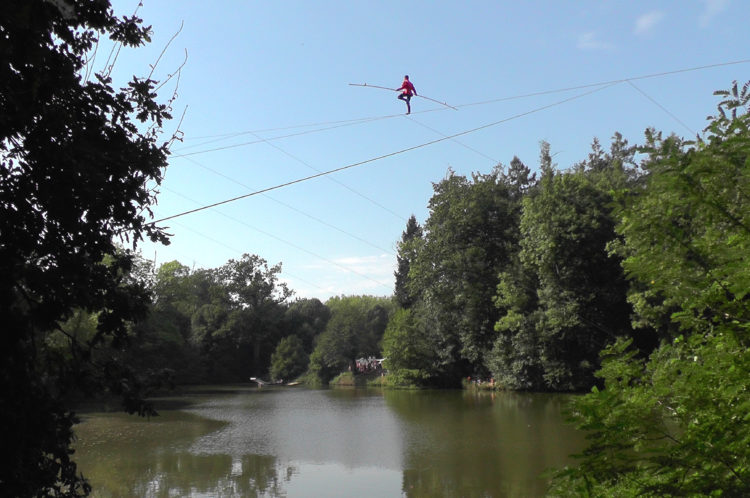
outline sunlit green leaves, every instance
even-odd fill
[[[617,237],[614,231],[615,220],[611,213],[611,190],[626,185],[634,174],[624,167],[630,163],[630,147],[616,134],[609,154],[605,153],[595,139],[588,160],[577,165],[573,172],[557,172],[550,166],[544,167],[544,174],[538,186],[524,198],[520,226],[520,249],[513,265],[501,273],[495,303],[503,313],[495,326],[500,335],[495,342],[490,361],[493,375],[506,387],[514,389],[556,390],[580,390],[591,386],[600,350],[617,336],[630,333],[627,324],[629,309],[625,300],[626,284],[618,259],[610,257],[605,247]]]
[[[639,321],[660,328],[666,340],[648,359],[638,358],[625,341],[606,350],[600,375],[606,387],[574,401],[571,411],[572,420],[589,433],[591,443],[581,456],[580,465],[557,474],[554,495],[623,496],[746,496],[750,494],[750,432],[747,413],[750,406],[750,352],[749,346],[750,303],[748,299],[750,232],[750,137],[747,110],[747,84],[740,91],[736,83],[729,91],[716,92],[723,97],[718,114],[706,128],[707,136],[697,143],[684,143],[675,137],[664,139],[651,129],[647,134],[646,180],[641,187],[622,192],[617,212],[623,242],[609,248],[625,258],[623,264],[632,280],[631,297]]]

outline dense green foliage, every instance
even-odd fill
[[[534,180],[526,166],[515,158],[508,171],[498,168],[487,174],[475,174],[471,180],[450,172],[444,180],[434,185],[435,193],[430,201],[431,216],[425,223],[422,235],[409,237],[409,226],[399,247],[399,259],[409,261],[408,277],[402,287],[406,289],[420,317],[421,326],[429,329],[432,351],[425,352],[436,359],[426,376],[438,384],[455,385],[462,375],[488,374],[485,357],[495,339],[494,325],[500,314],[493,302],[498,273],[511,259],[518,242],[518,222],[522,194]]]
[[[153,281],[150,288],[154,299],[149,315],[132,327],[130,347],[127,354],[131,362],[145,369],[158,367],[168,370],[174,383],[247,381],[250,376],[276,375],[271,367],[273,353],[281,354],[275,367],[284,379],[298,374],[300,364],[303,371],[315,339],[322,332],[330,317],[330,309],[317,299],[300,299],[291,301],[291,290],[277,280],[281,265],[270,267],[261,257],[246,254],[240,260],[231,260],[219,268],[192,270],[175,261],[161,265],[152,277],[143,279]],[[293,344],[290,338],[279,351],[280,342],[293,335]],[[290,360],[295,365],[281,365]]]
[[[308,363],[309,359],[301,340],[295,334],[282,339],[279,343],[271,357],[270,375],[273,380],[288,380],[296,378],[307,370]]]
[[[317,299],[291,299],[292,292],[277,280],[281,265],[270,266],[260,257],[246,254],[240,260],[231,260],[219,268],[192,270],[175,261],[163,264],[151,275],[141,276],[142,281],[149,282],[153,300],[149,315],[131,328],[129,350],[125,353],[130,362],[144,370],[157,369],[168,372],[174,383],[224,382],[247,382],[250,376],[292,380],[309,370],[310,379],[317,383],[326,383],[342,371],[347,371],[358,357],[381,356],[381,340],[394,308],[392,298],[365,296],[334,297],[323,303]]]
[[[355,360],[361,357],[380,356],[380,343],[394,307],[392,299],[367,296],[343,296],[329,299],[326,304],[331,311],[331,317],[323,333],[317,338],[315,348],[310,357],[310,374],[320,382],[327,383],[342,371],[353,371]]]
[[[491,357],[491,369],[500,385],[514,389],[568,391],[585,389],[592,384],[599,351],[616,337],[630,334],[628,319],[630,308],[626,301],[627,285],[618,259],[609,256],[606,245],[615,238],[611,190],[628,184],[626,165],[630,163],[631,148],[616,134],[609,154],[604,154],[595,140],[589,159],[565,174],[556,174],[546,163],[546,147],[542,152],[543,176],[535,189],[524,198],[520,227],[521,236],[517,264],[501,273],[496,304],[505,312],[495,326],[499,333]]]
[[[0,313],[4,321],[0,342],[0,442],[5,458],[0,470],[0,495],[9,496],[86,494],[88,486],[77,474],[69,449],[75,418],[65,402],[71,394],[84,388],[103,387],[125,395],[127,410],[145,412],[148,408],[139,401],[140,372],[123,368],[116,355],[92,356],[92,347],[108,343],[115,353],[124,342],[129,321],[145,313],[149,297],[143,284],[128,277],[134,269],[133,255],[115,246],[128,240],[134,244],[145,237],[166,242],[164,231],[146,221],[150,206],[155,202],[153,186],[161,181],[170,143],[158,143],[164,121],[170,119],[169,106],[156,101],[156,80],[134,77],[123,89],[112,88],[111,67],[85,78],[89,53],[99,38],[133,48],[149,41],[149,30],[138,18],[115,18],[108,1],[50,2],[39,0],[7,0],[0,9],[0,281]],[[48,339],[58,347],[46,348]]]
[[[567,391],[586,389],[594,383],[600,350],[620,336],[631,337],[634,333],[629,324],[628,286],[619,259],[608,253],[608,245],[616,239],[612,192],[637,182],[637,169],[633,163],[633,148],[617,133],[606,154],[595,139],[590,157],[565,173],[554,170],[547,143],[542,143],[539,168],[542,174],[540,180],[516,157],[507,168],[500,165],[489,174],[474,174],[471,180],[452,173],[435,185],[428,218],[420,231],[416,220],[410,219],[399,246],[396,294],[401,307],[413,312],[391,323],[383,345],[393,382],[458,386],[462,377],[495,378],[502,387],[513,389]],[[652,333],[645,332],[639,347],[653,348]],[[408,354],[399,349],[408,345]]]
[[[409,219],[405,230],[399,243],[399,251],[397,257],[397,271],[395,272],[394,297],[399,306],[406,309],[410,308],[415,303],[416,298],[411,292],[407,284],[412,260],[416,258],[415,249],[416,245],[414,241],[421,238],[423,234],[422,229],[413,214]]]
[[[434,365],[438,359],[438,353],[436,347],[437,342],[431,337],[430,328],[420,321],[421,313],[407,309],[398,309],[391,319],[385,331],[382,343],[385,367],[389,371],[388,378],[388,384],[394,386],[418,386],[431,384],[436,373]]]
[[[635,283],[630,298],[635,307],[637,322],[660,327],[664,342],[648,359],[640,358],[625,340],[604,351],[605,362],[599,374],[605,386],[575,401],[571,418],[590,434],[591,444],[581,457],[580,466],[559,473],[554,494],[598,496],[709,496],[748,496],[750,492],[750,385],[750,354],[748,344],[750,325],[750,263],[750,143],[747,84],[741,90],[735,85],[730,92],[716,92],[725,97],[706,131],[706,138],[696,143],[684,143],[673,136],[665,139],[650,130],[643,151],[649,155],[644,164],[647,175],[642,185],[624,192],[617,212],[622,242],[612,249],[624,257],[623,266]]]

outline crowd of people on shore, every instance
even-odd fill
[[[356,372],[361,374],[379,372],[383,371],[383,367],[382,363],[385,359],[378,359],[371,356],[367,358],[360,358],[355,360],[355,364]]]

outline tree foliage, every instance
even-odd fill
[[[360,357],[378,356],[381,350],[380,343],[394,307],[391,299],[368,296],[343,296],[331,298],[325,304],[330,309],[331,315],[324,332],[317,338],[315,348],[310,357],[310,373],[322,383],[327,383],[340,372],[353,369],[354,361]]]
[[[394,386],[421,386],[435,384],[434,379],[442,373],[437,369],[438,361],[437,344],[431,336],[429,328],[420,320],[421,314],[414,310],[404,308],[397,310],[389,322],[382,341],[384,361],[384,365],[388,372],[388,384]]]
[[[168,152],[168,142],[158,143],[162,124],[170,118],[169,104],[157,102],[155,79],[134,77],[124,88],[114,89],[109,69],[84,77],[89,51],[100,38],[132,48],[149,41],[149,30],[137,17],[117,18],[106,1],[66,3],[37,0],[9,0],[0,10],[0,275],[0,305],[4,323],[0,344],[0,374],[2,445],[8,463],[0,468],[0,494],[14,497],[41,494],[74,495],[87,493],[87,485],[75,472],[69,449],[74,417],[64,403],[65,396],[82,385],[80,379],[90,374],[106,382],[112,390],[126,393],[128,411],[145,411],[134,392],[138,382],[112,359],[99,358],[98,366],[81,373],[94,345],[113,341],[116,349],[126,338],[129,321],[144,314],[149,297],[144,285],[126,279],[133,268],[133,256],[115,245],[128,239],[134,244],[146,237],[166,243],[164,231],[148,222],[149,208],[155,201],[153,185],[160,183]],[[45,337],[53,331],[65,333],[64,327],[77,312],[96,313],[96,332],[83,344],[67,336],[77,362],[44,351]]]
[[[291,335],[284,338],[279,342],[271,357],[270,375],[273,380],[289,380],[294,379],[306,371],[308,364],[308,356],[304,349],[302,341],[295,335]]]
[[[575,401],[571,417],[583,429],[589,431],[591,443],[581,457],[580,465],[558,474],[555,492],[601,496],[654,495],[747,496],[750,492],[750,434],[748,427],[750,356],[748,349],[750,310],[747,252],[750,241],[750,118],[747,113],[747,85],[739,92],[736,83],[730,91],[717,93],[726,99],[720,103],[718,116],[711,118],[705,137],[694,144],[649,131],[643,151],[649,155],[644,165],[647,176],[642,186],[623,193],[617,230],[625,240],[616,250],[624,257],[623,265],[629,276],[640,284],[633,300],[638,313],[645,314],[652,323],[673,323],[660,347],[647,359],[639,358],[626,342],[620,342],[605,351],[605,361],[599,374],[605,386]]]
[[[410,289],[409,278],[409,272],[412,262],[416,257],[416,247],[418,247],[415,241],[421,239],[423,234],[422,229],[413,214],[407,222],[406,228],[398,245],[397,265],[397,269],[395,273],[394,297],[401,308],[409,308],[415,303],[416,298]]]
[[[300,338],[307,353],[312,353],[315,338],[321,334],[325,329],[330,318],[331,310],[317,298],[311,298],[309,299],[299,299],[291,303],[286,311],[285,320],[285,329]]]
[[[605,154],[595,139],[589,159],[577,165],[572,172],[560,173],[547,166],[538,187],[524,198],[520,227],[520,248],[517,261],[501,274],[496,303],[505,313],[495,324],[499,335],[494,345],[491,361],[493,376],[505,386],[514,389],[574,391],[591,387],[601,349],[619,335],[630,335],[628,321],[630,308],[626,301],[627,285],[619,261],[608,253],[607,246],[615,237],[611,189],[625,187],[628,175],[623,171],[632,154],[619,136],[615,136],[610,154]]]
[[[510,261],[518,240],[518,219],[520,215],[520,197],[533,180],[527,167],[515,159],[508,173],[498,166],[490,174],[474,174],[471,180],[450,172],[446,178],[433,186],[435,192],[429,203],[430,215],[424,226],[424,236],[411,247],[415,254],[410,263],[409,279],[410,291],[420,297],[420,309],[431,317],[444,364],[442,368],[455,384],[461,375],[487,372],[485,356],[495,338],[494,324],[499,315],[492,301],[499,271]]]

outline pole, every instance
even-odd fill
[[[387,87],[380,86],[376,85],[372,85],[365,83],[361,84],[353,83],[349,83],[350,86],[368,87],[373,88],[388,90],[397,92],[398,90]],[[450,108],[457,111],[457,108],[446,103],[447,102],[442,102],[432,98],[421,95],[415,95],[417,96],[437,103]]]
[[[418,95],[416,96],[424,98],[426,99],[440,104],[450,108],[457,111],[458,109],[455,107],[448,104],[444,102],[439,101],[423,95]]]
[[[393,91],[398,91],[398,90],[387,87],[380,86],[374,85],[368,85],[367,83],[359,84],[353,83],[349,83],[350,86],[354,86],[367,87],[375,88]]]

